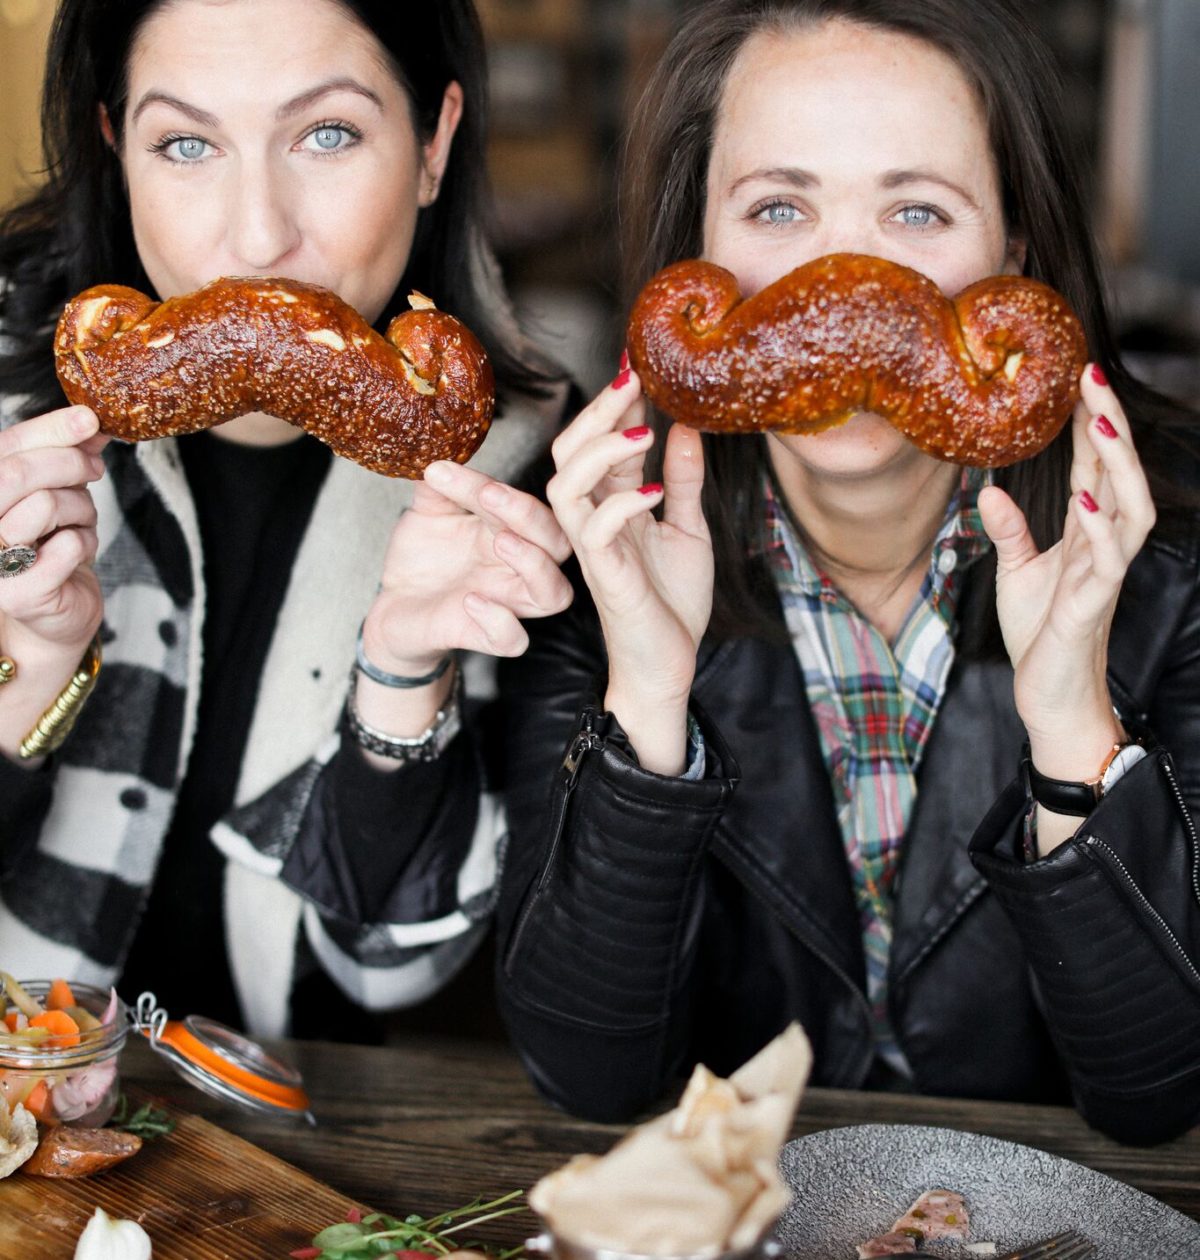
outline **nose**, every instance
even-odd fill
[[[871,218],[846,215],[823,225],[813,242],[815,249],[813,257],[844,253],[883,256],[888,246]]]
[[[300,247],[301,234],[297,213],[299,207],[284,172],[275,168],[269,160],[253,160],[242,163],[230,193],[226,224],[227,245],[237,265],[247,274],[265,274],[275,270]]]

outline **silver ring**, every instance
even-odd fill
[[[36,544],[24,545],[9,545],[0,537],[0,579],[8,578],[19,575],[31,567],[37,559],[38,551]]]

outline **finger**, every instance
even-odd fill
[[[475,592],[470,592],[463,598],[463,606],[469,618],[479,630],[481,638],[478,644],[466,645],[474,650],[480,650],[499,656],[517,656],[524,652],[529,642],[528,636],[520,622],[510,609]]]
[[[0,515],[7,514],[22,498],[41,490],[77,487],[99,479],[105,470],[100,455],[89,455],[75,447],[45,447],[14,453],[0,460]]]
[[[994,485],[981,489],[978,498],[978,506],[982,523],[996,550],[998,569],[1001,574],[1014,571],[1036,558],[1039,554],[1023,512],[1004,490]]]
[[[1097,617],[1107,610],[1119,589],[1129,565],[1112,519],[1102,512],[1086,492],[1082,492],[1072,500],[1072,511],[1081,533],[1087,540],[1087,557],[1092,581],[1080,583],[1075,592],[1078,616]]]
[[[461,510],[476,515],[497,532],[506,529],[520,535],[553,556],[561,563],[570,555],[570,544],[551,508],[534,496],[518,490],[478,471],[445,461],[427,468],[427,476],[438,491]]]
[[[667,435],[664,456],[664,520],[669,524],[694,537],[708,538],[708,528],[701,506],[701,499],[705,473],[702,442],[699,432],[681,424],[673,424]]]
[[[556,468],[561,468],[573,459],[580,448],[598,436],[619,429],[637,428],[644,425],[646,412],[639,379],[630,369],[625,368],[556,438],[551,449]]]
[[[1104,414],[1126,440],[1132,441],[1132,434],[1126,414],[1117,396],[1108,383],[1100,366],[1090,362],[1085,368],[1080,380],[1081,402],[1093,416]]]
[[[42,612],[56,599],[61,588],[79,568],[89,565],[94,561],[98,550],[98,537],[95,529],[68,529],[59,531],[39,545],[37,558],[33,565],[15,578],[0,585],[4,611],[19,621]]]
[[[1094,496],[1098,495],[1103,468],[1087,432],[1096,417],[1081,399],[1076,405],[1072,414],[1072,460],[1070,470],[1070,489],[1074,495],[1086,490]]]
[[[25,497],[0,519],[0,538],[34,541],[59,529],[75,526],[93,527],[96,523],[97,515],[93,497],[85,490],[67,489],[63,490],[41,490]]]
[[[99,423],[95,413],[87,407],[71,406],[43,414],[12,425],[0,432],[0,457],[46,447],[70,447],[79,445],[98,433]]]
[[[497,555],[519,580],[525,597],[513,602],[513,611],[522,617],[550,615],[564,610],[571,602],[573,588],[556,561],[541,548],[510,532],[504,531],[496,535],[494,546]]]
[[[451,498],[443,493],[435,484],[439,478],[437,473],[430,477],[430,471],[437,466],[432,464],[425,469],[424,480],[415,482],[411,510],[424,515],[437,516],[452,516],[463,515],[464,510]]]
[[[1099,509],[1106,516],[1115,516],[1116,534],[1128,562],[1140,550],[1155,522],[1156,512],[1146,476],[1135,449],[1106,416],[1100,415],[1088,426],[1088,437],[1105,474],[1103,485],[1106,492],[1104,498],[1097,499]]]
[[[606,433],[595,437],[578,448],[570,461],[561,466],[547,487],[547,495],[556,515],[569,534],[576,534],[593,508],[591,497],[601,481],[608,477],[625,484],[629,491],[635,492],[641,481],[645,457],[653,442],[653,432],[644,426],[637,426],[631,430]]]
[[[590,559],[599,556],[613,545],[623,528],[630,522],[647,513],[663,499],[663,485],[654,483],[632,490],[612,495],[596,508],[587,521],[581,534],[579,547]]]

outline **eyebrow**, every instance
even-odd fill
[[[371,101],[382,111],[384,102],[377,93],[355,79],[348,77],[339,77],[327,81],[293,98],[278,108],[276,112],[276,119],[282,122],[305,110],[325,96],[337,92],[350,92],[361,96]]]
[[[896,170],[888,172],[880,179],[881,186],[887,189],[893,189],[916,183],[933,183],[949,189],[976,210],[980,209],[976,199],[958,184],[928,169],[919,168],[911,170]]]
[[[370,100],[382,111],[383,103],[378,94],[358,81],[347,76],[329,80],[292,98],[277,109],[275,115],[277,121],[285,121],[304,111],[326,96],[338,92],[351,92]],[[220,120],[214,115],[165,92],[153,89],[143,95],[132,114],[131,121],[135,123],[142,113],[152,104],[161,104],[178,111],[200,126],[216,128]]]
[[[977,200],[958,184],[928,169],[900,169],[886,172],[879,181],[882,188],[890,190],[917,183],[933,183],[949,189],[974,209],[979,209]],[[729,189],[730,196],[746,183],[762,180],[782,182],[799,189],[808,189],[820,186],[821,181],[816,174],[803,168],[787,167],[774,167],[755,170],[737,179]]]
[[[820,180],[813,172],[793,167],[775,167],[755,170],[737,179],[729,188],[729,194],[736,192],[741,186],[747,183],[760,180],[775,180],[786,183],[796,188],[805,189],[820,186]]]

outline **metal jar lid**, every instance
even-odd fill
[[[181,1077],[208,1095],[264,1114],[295,1116],[316,1124],[300,1073],[273,1056],[251,1038],[216,1021],[195,1015],[172,1021],[151,992],[142,993],[129,1017],[134,1028],[148,1039],[151,1049],[165,1058]]]

